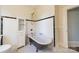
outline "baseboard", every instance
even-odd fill
[[[79,47],[79,41],[69,41],[69,45],[68,43],[69,47]]]

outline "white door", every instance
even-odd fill
[[[3,44],[10,44],[14,47],[11,48],[16,49],[18,44],[17,34],[18,28],[18,24],[17,19],[4,18],[3,19],[3,32],[4,40]]]
[[[25,28],[26,30],[25,25],[25,20],[23,19],[18,19],[18,25],[19,23],[18,28],[18,47],[17,45],[18,48],[24,46],[25,46],[25,37],[26,39],[25,34]]]

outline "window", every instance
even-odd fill
[[[19,30],[23,30],[24,28],[24,20],[23,19],[19,19]]]

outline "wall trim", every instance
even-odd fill
[[[68,43],[68,47],[79,47],[79,41],[69,41]]]

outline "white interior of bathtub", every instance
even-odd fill
[[[42,45],[46,45],[52,43],[53,39],[54,38],[46,37],[48,36],[38,34],[38,35],[33,36],[29,35],[27,35],[31,38],[33,38],[31,39],[38,43]]]

